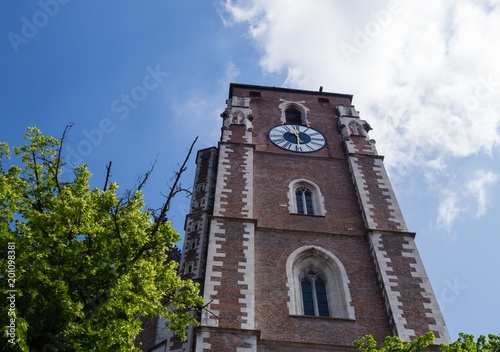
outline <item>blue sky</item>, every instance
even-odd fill
[[[500,271],[500,150],[500,48],[497,41],[500,30],[500,2],[496,0],[462,0],[352,1],[348,3],[334,0],[160,1],[106,1],[32,0],[0,2],[0,140],[19,145],[28,126],[36,126],[49,135],[60,136],[66,124],[73,123],[65,155],[72,163],[86,162],[94,174],[93,185],[103,187],[106,163],[113,161],[112,177],[124,189],[133,187],[136,176],[146,171],[157,157],[156,171],[144,192],[150,207],[159,207],[170,179],[194,138],[199,135],[196,150],[217,144],[229,82],[316,90],[321,84],[325,91],[353,94],[356,108],[374,129],[370,134],[384,158],[410,231],[416,232],[419,249],[453,339],[462,331],[475,334],[500,333]],[[171,208],[170,217],[181,234],[189,200],[179,196]],[[194,166],[192,159],[182,185],[191,186]]]

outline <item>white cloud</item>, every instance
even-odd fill
[[[454,224],[462,213],[466,210],[459,205],[459,196],[455,193],[449,193],[443,197],[438,207],[437,228],[443,228],[449,232],[450,232]]]
[[[226,0],[221,2],[222,8],[220,15],[223,22],[225,26],[231,26],[239,22],[243,22],[250,21],[256,17],[263,12],[263,9],[258,1],[250,2],[237,2],[236,4],[231,0]]]
[[[236,78],[240,75],[239,69],[237,67],[233,62],[229,62],[226,68],[226,70],[224,76],[219,79],[218,84],[226,90],[230,83],[234,82]]]
[[[443,189],[439,194],[440,199],[436,224],[437,228],[444,229],[450,233],[457,222],[466,218],[473,214],[476,218],[480,218],[487,212],[488,198],[488,188],[498,181],[499,177],[495,172],[483,170],[476,170],[470,175],[456,175],[449,179],[449,186]]]
[[[480,152],[490,153],[500,145],[500,71],[500,47],[496,46],[500,25],[500,9],[495,1],[410,0],[406,1],[356,1],[347,6],[338,1],[324,0],[301,1],[277,0],[232,1],[226,0],[225,6],[227,22],[247,24],[250,37],[262,52],[261,67],[266,73],[287,72],[286,86],[315,90],[322,84],[326,90],[353,94],[358,109],[374,128],[371,137],[379,141],[378,148],[382,154],[388,153],[385,164],[392,168],[411,161],[415,166],[435,169],[444,169],[447,158],[463,157]],[[342,47],[345,43],[359,49],[347,60]]]
[[[487,201],[485,189],[498,179],[493,171],[473,175],[464,174],[459,187],[453,188],[449,179],[455,179],[450,166],[456,167],[458,160],[471,161],[468,157],[496,153],[500,144],[500,49],[497,44],[500,31],[500,0],[393,0],[353,1],[347,5],[341,1],[323,0],[294,1],[290,0],[222,0],[227,25],[247,25],[249,37],[261,52],[260,66],[265,73],[283,73],[287,75],[284,86],[315,90],[321,85],[327,91],[352,94],[357,108],[374,129],[369,136],[377,141],[377,149],[385,157],[385,164],[395,176],[401,175],[402,179],[422,175],[429,188],[439,191],[432,193],[441,199],[438,207],[437,226],[451,233],[454,225],[471,211],[477,216],[485,214]]]
[[[498,179],[498,175],[490,171],[486,172],[481,171],[477,171],[475,179],[470,181],[467,185],[467,189],[470,194],[475,197],[477,202],[477,206],[476,217],[478,218],[486,213],[488,200],[487,197],[487,187],[495,183]]]

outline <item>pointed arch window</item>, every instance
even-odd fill
[[[280,98],[281,102],[278,107],[281,111],[281,115],[280,119],[282,124],[286,123],[297,124],[308,126],[310,125],[307,115],[309,110],[309,108],[305,105],[305,101],[290,101],[281,99]]]
[[[289,185],[289,209],[290,213],[308,215],[324,216],[326,213],[324,206],[324,199],[318,186],[312,182],[304,179],[293,180]]]
[[[318,246],[309,245],[298,248],[290,254],[286,266],[289,291],[289,301],[288,305],[290,315],[296,315],[340,318],[347,319],[355,319],[354,309],[351,304],[351,299],[348,285],[349,281],[344,267],[337,257],[330,252]]]

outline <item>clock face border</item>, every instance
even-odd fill
[[[297,153],[311,153],[316,152],[324,148],[327,144],[326,137],[320,132],[314,128],[298,124],[289,123],[277,125],[271,128],[268,133],[268,137],[272,144],[280,148],[281,149]],[[289,132],[293,129],[299,131],[299,137],[301,141],[300,147],[297,141],[297,136]]]

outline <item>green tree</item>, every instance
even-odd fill
[[[2,345],[14,351],[133,351],[135,338],[142,328],[138,317],[163,316],[167,318],[169,328],[184,336],[183,329],[197,321],[188,312],[202,306],[198,285],[177,275],[177,262],[167,260],[168,253],[173,249],[180,236],[165,219],[171,198],[181,190],[179,180],[193,146],[190,150],[161,209],[155,212],[146,209],[141,189],[144,185],[152,169],[147,172],[136,189],[125,193],[123,197],[118,196],[118,184],[109,181],[111,163],[102,189],[89,186],[91,175],[86,165],[73,167],[74,175],[69,183],[61,181],[63,162],[61,155],[63,143],[69,126],[61,139],[45,136],[36,128],[28,128],[26,145],[13,148],[13,152],[21,160],[17,165],[10,161],[7,169],[2,168],[2,161],[10,159],[11,151],[6,143],[0,143],[0,264]]]
[[[442,352],[500,352],[500,335],[489,334],[488,337],[482,335],[474,342],[474,335],[461,333],[460,332],[459,337],[456,341],[449,345],[441,345],[440,347]]]
[[[377,348],[377,343],[371,335],[367,335],[353,342],[353,346],[357,348],[361,352],[414,352],[425,351],[427,347],[431,345],[435,337],[431,331],[410,342],[403,342],[400,337],[392,336],[386,337],[382,347]],[[457,341],[449,345],[441,344],[438,348],[444,352],[500,352],[500,335],[495,335],[491,334],[486,337],[482,335],[474,342],[474,335],[460,333]]]
[[[425,348],[429,346],[433,342],[435,337],[432,332],[429,332],[422,336],[421,336],[410,342],[404,342],[400,337],[394,336],[389,336],[385,338],[382,348],[377,348],[377,343],[374,338],[370,335],[365,336],[360,339],[353,342],[353,346],[357,348],[361,352],[378,352],[376,351],[385,352],[416,352],[425,351]]]

